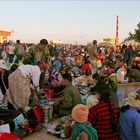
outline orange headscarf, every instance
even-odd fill
[[[89,110],[87,106],[82,104],[79,104],[75,106],[72,111],[72,116],[73,120],[79,123],[85,123],[88,119]]]

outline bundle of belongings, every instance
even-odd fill
[[[25,119],[25,118],[22,113],[21,113],[17,111],[12,110],[12,111],[5,109],[0,109],[0,119],[1,125],[0,127],[1,133],[4,132],[10,133],[11,131],[14,135],[15,134],[20,137],[22,137],[26,135],[29,131],[29,129],[31,129],[28,123],[27,119]],[[24,128],[26,125],[26,131]]]

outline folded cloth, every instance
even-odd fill
[[[14,119],[15,127],[15,128],[19,128],[19,124],[25,119],[23,115],[21,114]]]

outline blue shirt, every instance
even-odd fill
[[[53,64],[53,68],[58,72],[60,71],[61,66],[61,62],[59,60],[55,60]]]
[[[121,113],[119,121],[119,130],[120,140],[140,140],[140,115],[137,111],[137,109],[130,107],[129,110],[128,110],[125,112]]]

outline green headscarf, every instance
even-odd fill
[[[80,133],[84,131],[88,136],[89,140],[98,140],[97,132],[94,128],[90,127],[87,123],[83,123],[81,124],[76,122],[73,127],[72,133],[71,140],[77,140],[77,136],[78,137]]]

